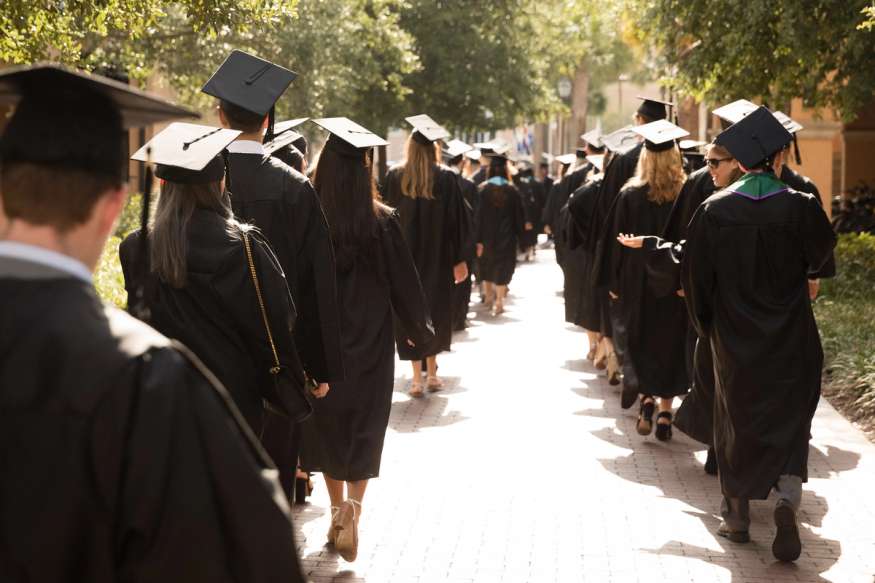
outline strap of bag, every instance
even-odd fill
[[[248,233],[244,232],[242,234],[245,249],[250,270],[251,277],[255,290],[259,304],[264,325],[272,352],[274,360],[274,365],[270,370],[271,374],[279,374],[281,367],[264,303],[259,281],[253,259]]]

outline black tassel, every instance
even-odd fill
[[[275,107],[271,107],[268,114],[268,124],[263,141],[263,143],[268,143],[274,139],[275,115]]]
[[[798,140],[795,134],[793,136],[794,152],[797,165],[801,165],[802,163],[799,145],[798,144]]]

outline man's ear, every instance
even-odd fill
[[[114,230],[117,221],[125,205],[127,198],[127,185],[123,184],[119,188],[107,191],[105,195],[98,201],[95,210],[98,214],[98,226],[102,234],[107,234]]]
[[[265,116],[265,117],[263,120],[261,128],[262,130],[266,130],[268,126],[269,118],[269,116]]]
[[[224,113],[220,105],[217,105],[216,108],[221,126],[224,128],[229,128],[230,126]]]

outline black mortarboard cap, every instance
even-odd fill
[[[313,119],[313,123],[331,133],[325,147],[340,154],[352,157],[358,157],[363,156],[373,147],[389,145],[387,141],[353,121],[344,117]]]
[[[642,96],[635,96],[642,101],[637,111],[638,114],[650,120],[666,119],[670,116],[671,110],[675,105],[674,103],[654,98]]]
[[[285,147],[292,147],[298,150],[294,145],[302,136],[301,134],[293,130],[287,130],[282,133],[275,135],[274,139],[263,144],[263,147],[266,154],[271,155]]]
[[[697,140],[689,139],[683,139],[678,142],[679,149],[685,152],[695,150],[707,144],[707,142]]]
[[[590,163],[601,172],[604,168],[604,163],[605,155],[590,155],[585,158]]]
[[[127,169],[124,129],[174,119],[199,116],[157,97],[110,79],[49,63],[30,66],[15,67],[0,71],[0,104],[15,105],[15,111],[0,138],[0,161],[6,163],[21,162],[86,171],[110,177],[122,183]]]
[[[603,135],[600,129],[596,128],[597,129],[592,130],[581,135],[580,139],[594,148],[599,149],[604,148],[604,143],[602,139]]]
[[[712,113],[721,119],[732,124],[736,123],[751,113],[757,110],[758,106],[749,100],[744,99],[740,99],[733,102],[713,110]]]
[[[292,131],[310,119],[311,118],[306,117],[276,122],[274,126],[274,135],[278,136],[285,132]]]
[[[606,148],[612,152],[619,154],[625,153],[633,149],[639,142],[639,135],[632,130],[632,126],[626,126],[606,135],[602,138]]]
[[[714,143],[725,148],[746,168],[753,168],[786,146],[792,139],[790,132],[779,122],[768,108],[761,106],[755,110],[717,136]]]
[[[429,144],[449,137],[449,132],[426,114],[422,114],[405,118],[406,121],[414,128],[413,137],[421,143]]]
[[[555,157],[556,161],[563,165],[568,166],[574,163],[577,157],[575,153],[569,153],[561,155]]]
[[[446,143],[446,147],[444,149],[444,154],[450,159],[454,159],[474,149],[472,146],[458,139],[453,139]]]
[[[665,119],[661,119],[647,124],[633,127],[632,130],[639,135],[645,138],[645,147],[651,151],[664,151],[674,147],[677,139],[687,136],[690,133]]]
[[[225,169],[222,158],[219,154],[240,135],[240,131],[189,123],[177,122],[171,124],[157,134],[134,154],[131,159],[143,162],[151,161],[157,164],[155,175],[165,180],[187,184],[217,182],[223,178]]]
[[[288,86],[298,76],[294,72],[255,56],[235,49],[227,58],[202,88],[202,92],[235,105],[241,108],[261,116],[267,115]]]

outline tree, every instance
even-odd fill
[[[148,40],[158,40],[168,35],[196,35],[213,37],[221,31],[230,29],[243,30],[265,26],[291,14],[295,1],[277,0],[240,0],[230,3],[219,0],[181,0],[174,2],[158,0],[100,0],[67,2],[60,0],[5,0],[0,15],[0,28],[5,32],[0,38],[0,61],[10,63],[28,63],[49,59],[91,70],[114,71],[136,79],[145,78],[154,70],[154,63],[149,60]],[[168,26],[179,27],[168,31]]]
[[[875,93],[875,69],[872,65],[872,56],[875,52],[875,31],[865,23],[874,16],[872,0],[810,0],[803,2],[763,0],[627,0],[628,14],[636,29],[637,37],[662,56],[664,81],[698,100],[721,103],[740,98],[758,98],[776,107],[785,107],[793,98],[801,97],[807,107],[834,109],[844,120],[852,120],[858,111],[871,102]]]

